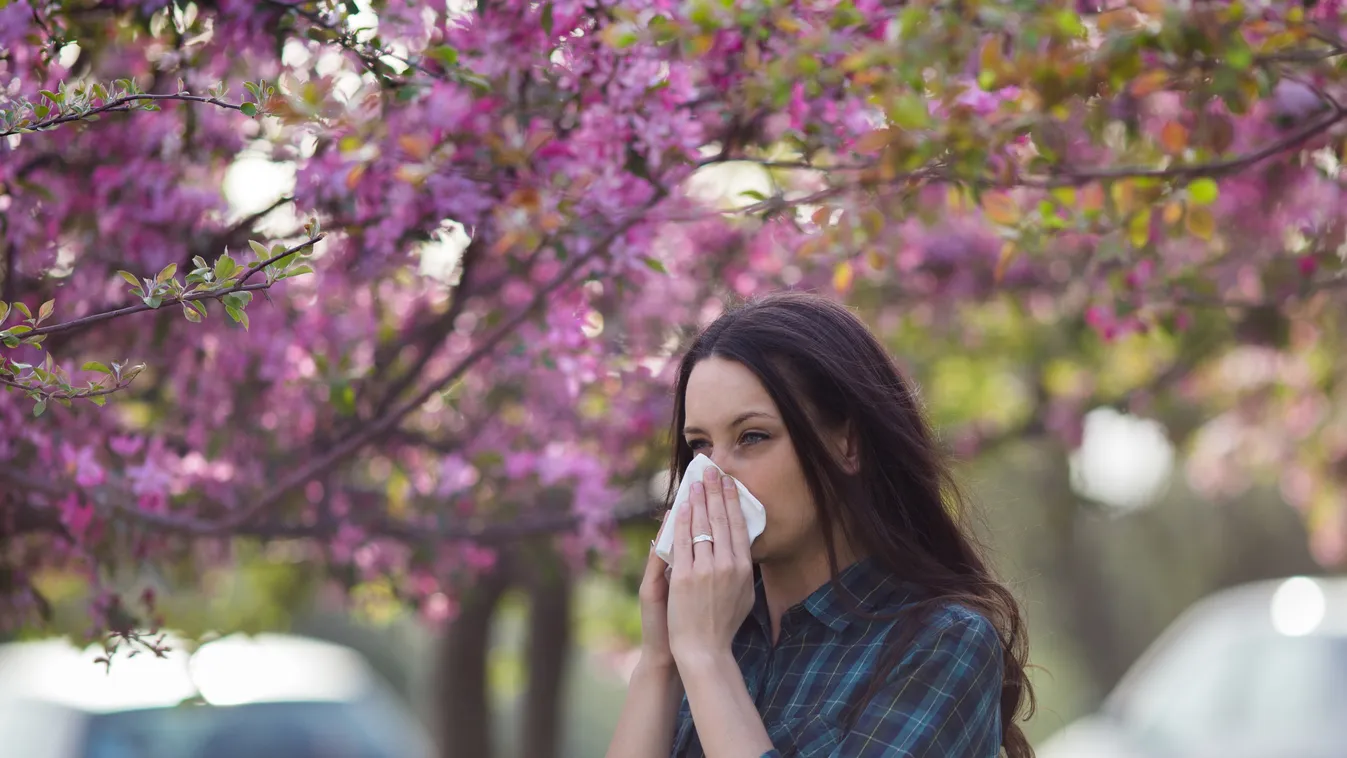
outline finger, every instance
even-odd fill
[[[714,552],[717,562],[727,566],[733,563],[734,554],[728,519],[726,512],[727,508],[726,497],[730,495],[725,489],[721,473],[708,467],[705,479],[707,494],[707,513],[710,524],[710,532],[714,539]]]
[[[708,514],[707,503],[709,495],[705,482],[693,482],[689,502],[692,513],[691,539],[695,539],[698,535],[712,535]],[[701,541],[693,544],[692,549],[694,563],[712,559],[714,552],[712,542]]]
[[[654,550],[652,546],[638,595],[645,602],[661,602],[667,599],[669,588],[667,569],[668,565]]]
[[[730,535],[729,541],[735,558],[749,559],[751,549],[746,521],[744,516],[737,486],[730,477],[726,476],[722,481],[722,487],[724,491],[725,506]]]
[[[674,533],[674,566],[680,574],[691,569],[693,558],[691,540],[692,534],[690,502],[676,509],[675,520],[673,525]]]

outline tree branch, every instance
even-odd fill
[[[124,96],[87,110],[68,113],[24,126],[12,126],[0,132],[0,137],[5,137],[15,134],[47,130],[63,124],[87,119],[91,116],[112,112],[124,112],[135,110],[135,103],[142,102],[175,100],[208,104],[230,110],[243,112],[243,104],[230,103],[217,98],[179,93],[173,94],[136,94]]]
[[[1238,172],[1275,155],[1298,147],[1347,119],[1347,109],[1329,97],[1325,102],[1330,111],[1318,119],[1302,126],[1283,138],[1248,153],[1222,160],[1199,164],[1183,164],[1160,169],[1145,168],[1132,166],[1080,171],[1069,170],[1055,176],[1027,178],[1009,184],[1042,187],[1079,186],[1092,181],[1129,178],[1190,179],[1202,177],[1218,177]]]
[[[472,294],[471,279],[482,256],[481,249],[484,244],[479,235],[473,239],[463,251],[461,259],[462,270],[451,304],[444,314],[437,318],[426,327],[424,344],[415,364],[394,381],[376,404],[374,416],[379,417],[386,413],[401,394],[416,382],[424,368],[437,352],[437,348],[462,313]]]
[[[280,259],[304,249],[311,247],[324,238],[325,234],[319,234],[272,257],[254,264],[234,286],[223,290],[193,293],[180,298],[173,298],[162,301],[158,309],[144,303],[83,317],[66,322],[45,327],[40,327],[24,334],[24,339],[41,335],[58,334],[108,320],[140,312],[161,309],[166,306],[189,301],[218,299],[235,292],[263,290],[271,288],[273,283],[246,285],[246,281],[258,272]]]

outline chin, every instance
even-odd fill
[[[750,558],[755,563],[760,563],[769,557],[770,551],[768,545],[764,542],[762,537],[757,538],[750,547]]]

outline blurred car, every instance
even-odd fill
[[[1157,639],[1108,696],[1098,712],[1068,725],[1036,749],[1037,758],[1342,758],[1347,752],[1347,579],[1296,577],[1283,580],[1253,583],[1218,592],[1194,604]]]
[[[179,640],[169,639],[171,649],[163,659],[145,652],[133,658],[118,653],[109,669],[93,661],[102,653],[96,646],[80,651],[62,639],[0,644],[0,758],[417,758],[430,758],[433,746],[425,730],[357,652],[342,646],[298,636],[266,634],[251,636],[236,635],[207,642],[189,655]]]

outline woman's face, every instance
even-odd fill
[[[740,363],[713,356],[694,365],[686,388],[684,437],[694,454],[706,454],[724,471],[737,479],[765,505],[766,527],[752,547],[752,557],[756,562],[793,561],[825,548],[817,526],[817,512],[793,444],[775,403],[753,372]]]

